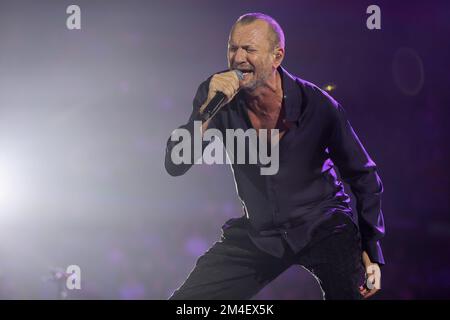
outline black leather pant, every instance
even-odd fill
[[[257,248],[248,236],[246,228],[232,227],[225,230],[220,241],[216,242],[207,252],[198,259],[195,266],[182,286],[175,291],[169,299],[184,299],[188,300],[199,299],[209,300],[216,299],[242,300],[251,298],[258,293],[261,289],[287,269],[294,264],[301,265],[312,273],[320,283],[324,299],[362,299],[358,286],[363,284],[365,277],[365,272],[362,262],[362,255],[359,232],[356,226],[349,220],[330,219],[318,226],[309,245],[295,255],[285,242],[286,252],[282,258],[273,257]]]

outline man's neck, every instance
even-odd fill
[[[263,116],[272,114],[278,112],[280,108],[283,94],[282,90],[281,77],[280,73],[276,69],[274,74],[267,80],[265,84],[251,91],[245,91],[245,99],[249,108],[257,115]]]

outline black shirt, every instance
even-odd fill
[[[342,181],[337,177],[336,166],[339,171],[342,180],[348,183],[357,201],[358,221],[362,242],[362,249],[367,252],[371,261],[384,265],[384,260],[379,241],[384,235],[384,223],[380,199],[383,189],[382,183],[376,171],[376,166],[365,150],[351,126],[341,105],[325,92],[313,84],[290,74],[284,68],[278,67],[282,82],[285,121],[291,125],[279,142],[279,171],[273,175],[260,175],[261,164],[232,164],[233,171],[238,195],[243,207],[244,216],[226,221],[224,228],[244,218],[248,223],[249,236],[260,249],[280,258],[284,254],[283,237],[296,254],[308,244],[316,226],[333,216],[342,215],[354,221],[349,196],[345,193]],[[248,115],[243,93],[239,92],[232,101],[222,108],[211,121],[208,128],[216,128],[222,132],[223,140],[226,136],[225,129],[251,129],[252,125]],[[193,102],[193,111],[187,124],[180,127],[189,130],[193,134],[194,127],[193,123],[197,118],[200,107],[206,100],[211,76],[200,85]],[[191,164],[174,164],[171,159],[171,150],[180,141],[173,141],[169,138],[167,143],[165,165],[167,172],[174,176],[182,175],[190,168]],[[203,148],[209,143],[204,141]]]

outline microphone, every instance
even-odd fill
[[[226,96],[223,92],[218,91],[205,108],[202,114],[201,115],[201,120],[204,122],[213,117],[218,111],[227,97]],[[234,71],[240,80],[243,80],[244,76],[242,72],[236,69],[232,71]]]

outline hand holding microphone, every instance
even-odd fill
[[[243,73],[239,70],[232,70],[227,72],[216,74],[212,77],[210,81],[209,86],[208,96],[206,101],[200,109],[201,117],[203,121],[207,121],[215,115],[221,107],[227,103],[232,100],[239,90],[239,81],[243,79]]]

